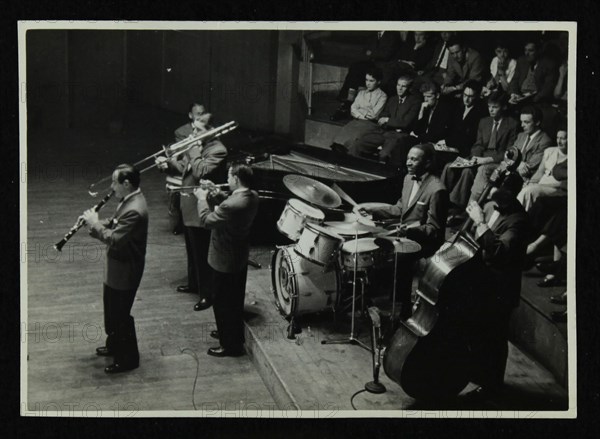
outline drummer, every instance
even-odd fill
[[[357,207],[358,213],[363,216],[372,214],[374,220],[394,218],[399,219],[399,223],[396,227],[395,237],[403,237],[415,241],[421,245],[421,251],[410,255],[409,260],[403,258],[397,265],[397,288],[396,292],[398,300],[401,305],[401,318],[405,319],[411,316],[411,287],[417,259],[432,256],[444,241],[448,204],[448,194],[440,179],[429,172],[434,165],[435,155],[435,149],[431,143],[414,145],[410,150],[407,157],[407,165],[408,173],[403,182],[402,196],[395,205],[380,207]],[[396,245],[397,251],[402,252],[401,246]]]

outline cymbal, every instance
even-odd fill
[[[388,247],[393,246],[393,252],[401,254],[410,254],[418,252],[421,250],[421,245],[414,241],[407,238],[401,237],[385,236],[387,237],[376,237],[374,243],[384,248]]]
[[[326,185],[316,180],[303,176],[295,174],[290,174],[283,177],[283,184],[294,194],[304,200],[324,208],[335,208],[341,205],[342,201],[338,194]]]

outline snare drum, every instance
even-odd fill
[[[355,254],[356,256],[356,270],[361,271],[374,266],[380,266],[386,264],[390,257],[389,251],[386,251],[375,244],[375,238],[359,238],[361,239],[346,241],[344,244],[341,251],[341,256],[342,266],[347,269],[353,271],[355,270]]]
[[[314,224],[308,223],[303,230],[300,238],[294,248],[295,252],[311,261],[321,265],[329,265],[335,261],[344,240],[340,235],[325,228]]]
[[[284,317],[293,317],[297,315],[310,313],[337,307],[342,275],[336,265],[327,270],[292,251],[294,244],[278,249],[272,257],[271,274],[273,291],[278,309]]]
[[[321,210],[308,205],[297,199],[289,199],[277,223],[278,230],[284,235],[293,241],[298,241],[304,228],[307,223],[321,224],[324,220],[325,216]]]

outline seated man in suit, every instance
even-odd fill
[[[548,57],[542,56],[539,42],[533,41],[529,41],[525,44],[524,51],[524,55],[518,59],[514,75],[509,84],[509,91],[511,95],[510,104],[517,104],[525,101],[537,103],[546,102],[550,101],[553,97],[554,91],[558,78],[558,70],[554,61]]]
[[[549,136],[541,130],[540,126],[542,121],[542,112],[536,107],[526,107],[521,110],[520,117],[521,125],[523,132],[518,134],[513,146],[521,151],[522,159],[517,171],[523,182],[527,182],[533,175],[536,171],[542,159],[545,150],[552,142]],[[495,163],[489,163],[479,167],[472,187],[470,200],[478,200],[489,180],[489,178],[498,165]]]
[[[444,82],[447,72],[450,54],[449,55],[448,43],[456,34],[456,32],[450,31],[442,31],[440,34],[440,38],[435,47],[432,58],[429,63],[425,67],[423,77],[436,83],[441,86]]]
[[[351,144],[349,154],[356,156],[374,153],[378,147],[384,145],[378,157],[384,161],[396,166],[404,166],[408,149],[414,144],[415,139],[409,135],[411,131],[419,113],[422,99],[420,95],[411,93],[411,89],[413,81],[409,76],[401,76],[397,81],[396,88],[397,98],[389,98],[378,120],[379,129],[366,134],[362,136]]]
[[[446,138],[449,134],[455,107],[453,102],[444,102],[440,101],[440,90],[438,85],[433,82],[427,82],[422,84],[419,90],[424,98],[415,124],[414,134],[417,138],[419,143],[435,143]]]
[[[476,139],[471,149],[470,159],[477,165],[461,168],[453,167],[452,163],[447,164],[444,168],[441,179],[448,190],[450,202],[455,206],[461,209],[465,208],[470,196],[478,165],[489,164],[497,164],[501,162],[507,148],[515,142],[517,135],[518,124],[516,120],[506,116],[508,97],[505,93],[495,92],[488,97],[488,106],[489,116],[481,120],[478,125]]]
[[[428,257],[434,254],[444,241],[448,202],[447,192],[439,179],[430,173],[435,157],[435,150],[432,144],[420,144],[412,147],[408,153],[407,162],[408,173],[405,177],[401,197],[395,205],[381,208],[361,209],[361,215],[365,211],[372,214],[374,219],[391,218],[399,218],[402,224],[398,230],[397,236],[404,237],[415,241],[421,245],[421,251],[408,260],[399,261],[397,268],[397,288],[396,292],[401,306],[400,318],[407,319],[412,314],[411,289],[416,260],[422,257]]]
[[[487,112],[480,98],[482,86],[478,81],[470,80],[465,83],[461,103],[457,107],[447,138],[445,140],[446,146],[458,149],[460,156],[465,157],[469,155],[472,146],[476,140],[477,130],[480,120],[485,117]]]
[[[472,200],[467,207],[467,213],[473,221],[473,235],[482,250],[481,268],[475,273],[476,279],[472,280],[483,286],[474,290],[473,297],[469,298],[470,306],[479,311],[471,313],[473,321],[463,323],[477,329],[469,332],[469,342],[472,359],[471,380],[481,386],[469,394],[469,399],[482,400],[494,396],[502,390],[508,353],[508,326],[510,314],[519,304],[521,287],[521,270],[531,233],[531,227],[527,215],[511,190],[502,187],[491,195],[491,201],[482,208]]]
[[[227,182],[232,194],[211,212],[207,200],[208,191],[200,188],[194,192],[198,200],[197,209],[201,226],[212,231],[208,256],[208,262],[212,270],[212,281],[215,321],[217,326],[217,332],[210,335],[220,340],[220,346],[208,349],[208,354],[215,357],[238,356],[243,355],[244,333],[243,316],[249,252],[249,234],[258,209],[259,198],[257,192],[251,190],[253,183],[253,172],[251,167],[243,164],[230,166]]]
[[[124,164],[118,166],[113,173],[111,187],[116,198],[120,200],[115,213],[111,219],[100,221],[96,210],[92,208],[83,213],[82,217],[90,231],[91,236],[107,245],[103,298],[105,329],[107,337],[105,346],[95,349],[98,356],[114,356],[114,363],[104,368],[107,374],[121,373],[139,367],[139,355],[134,320],[130,313],[144,271],[148,229],[148,212],[145,198],[140,189],[140,172],[130,165]]]
[[[444,96],[460,97],[468,80],[474,80],[482,83],[485,67],[482,58],[478,52],[471,48],[468,48],[459,38],[455,37],[448,42],[450,56],[448,64],[448,70],[441,91]]]

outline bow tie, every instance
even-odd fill
[[[421,177],[414,175],[413,175],[411,179],[416,182],[420,182],[422,181],[422,177]]]

